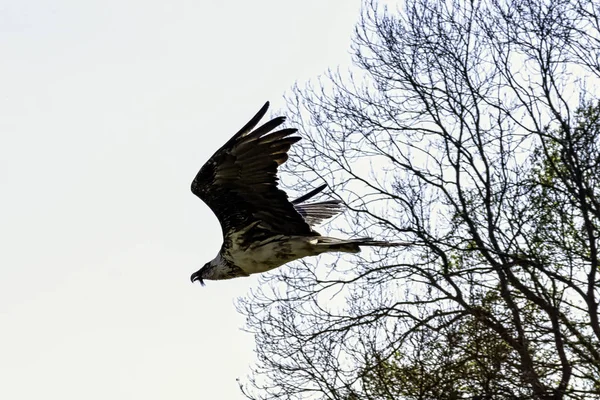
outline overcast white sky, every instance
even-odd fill
[[[188,190],[193,176],[210,155],[269,99],[274,109],[283,107],[282,95],[295,83],[318,77],[329,67],[349,64],[349,42],[360,7],[360,0],[117,1],[97,0],[48,1],[0,0],[0,399],[242,399],[235,378],[245,376],[253,356],[253,337],[241,331],[244,321],[234,310],[234,298],[245,294],[257,278],[208,283],[205,288],[189,283],[189,275],[215,256],[221,243],[220,227],[209,209]]]

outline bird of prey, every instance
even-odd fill
[[[214,154],[199,171],[191,185],[192,192],[206,203],[218,218],[222,229],[223,244],[216,257],[190,276],[192,282],[198,281],[204,286],[204,280],[220,280],[246,276],[271,270],[293,260],[329,252],[358,253],[361,246],[395,246],[400,244],[377,241],[367,238],[345,240],[321,235],[311,227],[343,211],[338,200],[307,203],[307,201],[322,191],[327,185],[322,185],[291,202],[285,192],[278,188],[277,170],[288,158],[287,152],[293,144],[301,139],[293,134],[298,130],[292,128],[276,129],[285,121],[285,117],[277,117],[254,129],[270,107],[268,101],[249,122],[218,150]]]

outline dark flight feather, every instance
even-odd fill
[[[317,235],[294,205],[289,200],[286,193],[277,187],[278,181],[277,172],[278,166],[284,163],[288,157],[287,153],[292,145],[302,138],[292,135],[298,130],[289,128],[272,131],[285,121],[285,117],[277,117],[253,130],[268,110],[268,101],[254,117],[208,160],[198,173],[192,183],[191,190],[210,207],[220,221],[224,237],[231,231],[240,229],[254,222],[258,222],[260,227],[271,230],[274,234],[295,235]]]
[[[308,200],[318,194],[325,189],[327,185],[325,184],[324,184],[314,189],[308,193],[292,201],[292,204],[299,204],[304,202]]]

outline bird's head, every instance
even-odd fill
[[[205,285],[204,280],[205,279],[210,268],[210,262],[205,264],[202,268],[192,274],[190,278],[192,283],[196,282],[194,281],[199,281],[202,286],[204,286]]]

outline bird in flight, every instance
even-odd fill
[[[328,252],[358,253],[361,246],[397,246],[403,244],[375,241],[370,238],[350,239],[339,239],[320,235],[312,227],[342,211],[341,201],[335,200],[307,203],[307,201],[322,191],[327,185],[320,186],[291,202],[286,193],[278,188],[277,170],[288,158],[287,151],[301,138],[293,135],[298,130],[290,128],[276,129],[285,121],[285,117],[277,117],[254,129],[270,107],[268,101],[249,122],[218,150],[213,155],[200,170],[191,184],[191,191],[206,203],[218,218],[222,229],[223,243],[218,255],[191,276],[191,282],[199,281],[204,286],[204,280],[220,280],[246,276],[271,270],[291,261]]]

